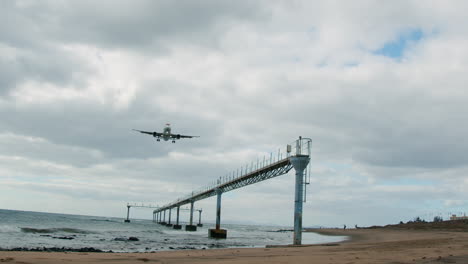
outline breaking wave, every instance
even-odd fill
[[[101,222],[108,222],[121,223],[121,221],[114,220],[108,219],[90,219],[90,221]]]
[[[33,228],[23,227],[25,228],[20,228],[22,233],[39,233],[43,234],[58,233],[63,233],[82,234],[88,234],[95,233],[90,231],[80,229],[70,228],[51,228],[45,229]]]
[[[20,230],[17,227],[5,225],[1,225],[3,226],[0,226],[0,233],[14,232],[18,232]]]

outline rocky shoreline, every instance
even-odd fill
[[[104,253],[113,253],[113,250],[105,251],[91,247],[76,248],[56,247],[39,247],[33,248],[17,247],[15,248],[8,249],[0,248],[0,251],[13,251],[34,252],[83,252]]]
[[[116,253],[111,250],[106,251],[92,247],[75,248],[63,247],[37,247],[33,248],[21,247],[16,247],[14,248],[0,248],[0,251],[7,251],[14,252],[12,251],[23,252],[75,252],[98,253]],[[206,246],[207,247],[198,248],[190,246],[174,247],[168,247],[166,248],[162,246],[160,250],[164,251],[171,250],[169,251],[176,250],[195,250],[200,249],[202,250],[218,248],[222,248],[215,244],[211,244]],[[146,248],[146,252],[150,253],[154,253],[158,251],[158,249]],[[143,253],[138,251],[133,252],[134,253]],[[126,252],[131,254],[132,252]]]

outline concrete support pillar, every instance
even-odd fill
[[[190,214],[190,225],[193,225],[193,215],[194,207],[194,203],[195,202],[191,201]]]
[[[201,222],[201,216],[202,210],[200,210],[202,209],[198,210],[199,214],[199,221],[197,225],[198,227],[202,227],[203,225]]]
[[[171,220],[171,216],[172,208],[170,208],[169,211],[168,224],[167,222],[166,226],[172,227]]]
[[[172,227],[175,229],[181,229],[181,225],[179,223],[179,216],[180,206],[177,206],[176,217],[176,224]]]
[[[177,206],[177,213],[176,220],[176,224],[179,225],[179,216],[180,206]]]
[[[302,241],[302,223],[303,201],[303,189],[304,185],[303,181],[304,177],[304,171],[308,164],[310,159],[306,156],[297,155],[290,158],[290,160],[296,172],[295,177],[296,175],[295,184],[295,192],[294,215],[294,226],[293,245],[301,245]]]
[[[227,230],[223,229],[220,228],[221,210],[221,198],[222,192],[221,190],[217,190],[217,201],[216,220],[216,228],[214,229],[209,229],[209,237],[212,238],[226,238],[227,236]]]
[[[221,211],[221,197],[222,193],[223,192],[219,191],[217,193],[217,202],[216,219],[216,229],[219,230],[220,228]]]
[[[190,220],[189,225],[186,225],[186,231],[196,231],[197,229],[198,228],[194,225],[193,224],[193,217],[194,205],[194,201],[191,201],[190,216]]]
[[[130,207],[132,206],[128,205],[127,206],[127,218],[123,221],[128,223],[129,222],[130,222],[129,216],[130,212]]]

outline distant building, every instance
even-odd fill
[[[464,215],[465,216],[456,216],[454,213],[450,218],[450,220],[468,220],[468,216]]]

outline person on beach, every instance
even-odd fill
[[[345,224],[343,230],[345,230],[346,229],[346,225]]]

